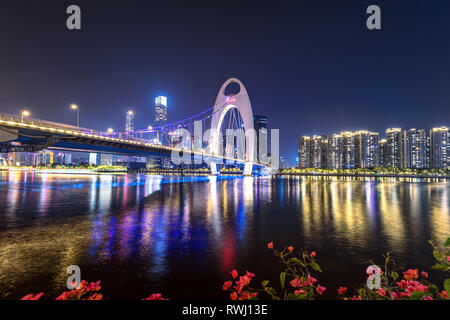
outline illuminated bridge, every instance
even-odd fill
[[[83,151],[104,154],[112,154],[153,158],[172,158],[173,154],[186,157],[208,163],[213,174],[218,174],[218,165],[223,164],[244,166],[244,174],[251,174],[254,169],[269,168],[258,161],[256,151],[256,135],[247,133],[254,132],[253,121],[253,114],[247,91],[241,82],[235,78],[230,78],[221,87],[214,106],[188,118],[159,127],[136,130],[129,132],[103,132],[65,124],[33,119],[26,119],[11,115],[0,114],[0,152],[4,153],[13,152],[34,152],[46,149],[69,151]],[[234,138],[230,146],[235,149],[238,144],[244,147],[245,152],[237,154],[232,150],[226,150],[225,156],[222,149],[224,143],[220,138],[222,132],[230,129],[243,131],[244,135]],[[177,141],[181,129],[186,129],[185,132],[192,132],[195,125],[201,123],[210,129],[206,136],[207,146],[203,145],[205,136],[201,137],[201,146],[194,147],[194,137],[186,134]],[[173,136],[172,143],[162,144],[144,136],[164,131]],[[225,88],[231,83],[239,84],[240,89],[236,95],[225,95]]]

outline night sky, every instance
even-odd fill
[[[125,113],[131,107],[136,113],[136,127],[146,127],[153,123],[153,98],[160,94],[168,96],[169,121],[179,120],[213,105],[220,86],[229,77],[236,77],[243,81],[249,93],[254,113],[268,116],[270,128],[280,128],[281,154],[295,161],[298,136],[331,133],[347,130],[365,129],[383,131],[388,127],[425,128],[450,124],[450,1],[375,1],[350,0],[243,1],[110,1],[43,1],[2,0],[0,7],[0,112],[19,114],[21,109],[27,109],[37,118],[74,124],[76,114],[68,108],[71,103],[80,105],[80,124],[85,127],[103,130],[109,127],[123,130]],[[71,4],[80,5],[82,12],[82,31],[69,31],[66,27],[66,7]],[[382,30],[371,31],[366,28],[366,7],[371,4],[380,5],[382,12]]]

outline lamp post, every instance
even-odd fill
[[[23,110],[21,114],[21,119],[22,123],[24,120],[24,116],[29,116],[30,114],[30,112],[26,110]]]
[[[72,104],[71,107],[72,110],[76,110],[77,114],[77,127],[79,127],[79,108],[76,104]]]
[[[107,133],[108,131],[108,135],[109,135],[113,134],[113,128],[108,128]]]

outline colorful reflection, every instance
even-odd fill
[[[450,230],[449,193],[450,184],[442,181],[405,180],[364,178],[358,179],[327,177],[295,177],[278,179],[259,177],[174,177],[135,175],[69,175],[37,174],[22,172],[1,173],[0,178],[0,283],[0,298],[14,299],[38,286],[50,293],[60,291],[66,280],[66,266],[74,264],[79,265],[90,280],[101,280],[110,287],[111,297],[121,298],[125,291],[137,297],[143,296],[152,288],[158,291],[170,291],[172,298],[223,298],[217,287],[232,267],[264,274],[267,265],[260,262],[267,257],[266,243],[273,241],[280,246],[291,244],[297,247],[310,247],[320,252],[324,267],[348,269],[347,276],[349,281],[358,276],[358,269],[369,260],[391,250],[401,261],[418,266],[432,264],[431,252],[426,241],[431,238],[444,239]],[[184,284],[182,292],[178,291],[180,280]]]

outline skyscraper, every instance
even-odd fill
[[[438,128],[432,128],[430,135],[431,155],[430,159],[432,168],[443,169],[450,169],[450,162],[449,158],[450,150],[449,128],[445,127],[440,127]]]
[[[404,168],[404,137],[402,133],[402,128],[398,128],[386,129],[386,167]]]
[[[268,142],[267,118],[266,116],[256,115],[254,115],[254,128],[256,132],[257,137],[256,142],[257,153],[258,157],[257,160],[263,160],[259,157],[261,156],[265,156],[267,154]],[[262,147],[266,149],[261,150],[261,154],[260,151],[260,140],[262,143]]]
[[[379,165],[379,133],[364,130],[360,131],[354,132],[355,144],[355,167],[360,168],[373,168]]]
[[[386,167],[387,159],[386,161],[387,147],[387,140],[385,139],[383,139],[379,141],[379,166],[384,167]]]
[[[311,166],[314,168],[323,168],[324,166],[325,159],[323,153],[323,141],[321,136],[314,135],[312,139],[311,146]]]
[[[125,130],[125,131],[130,132],[134,130],[134,114],[132,110],[130,110],[126,113]]]
[[[424,169],[428,167],[427,160],[427,152],[428,136],[426,131],[422,129],[416,129],[412,128],[414,129],[405,130],[404,134],[405,146],[405,159],[407,168]]]
[[[166,123],[167,119],[167,97],[163,96],[159,96],[155,98],[155,124],[158,125],[162,126]]]
[[[327,160],[328,162],[327,167],[331,169],[341,169],[344,167],[344,163],[343,140],[343,136],[340,134],[334,134],[328,138],[328,155]]]
[[[299,168],[310,168],[311,166],[311,138],[308,136],[304,136],[299,138],[298,147],[298,164]]]

